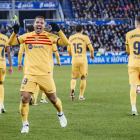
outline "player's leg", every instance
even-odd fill
[[[83,97],[86,86],[86,81],[87,67],[87,63],[83,63],[82,65],[81,63],[80,70],[81,80],[80,87],[80,91],[79,100],[85,100],[85,98]]]
[[[38,76],[38,84],[40,87],[41,91],[43,91],[47,94],[46,95],[48,98],[52,103],[57,110],[57,112],[60,122],[61,126],[64,127],[67,125],[67,121],[64,114],[62,110],[62,105],[61,101],[56,95],[56,89],[54,81],[51,75],[46,75],[48,76]]]
[[[140,84],[138,84],[137,87],[137,93],[140,93]],[[140,79],[140,74],[139,76],[139,81]]]
[[[67,123],[67,119],[66,119],[64,114],[62,110],[62,104],[60,99],[56,96],[56,92],[54,93],[46,93],[46,95],[50,101],[51,101],[55,108],[56,108],[60,123],[60,124],[62,127],[66,127]]]
[[[31,95],[32,93],[24,91],[21,91],[21,96],[20,111],[22,119],[23,127],[21,131],[21,133],[28,133],[29,131],[28,115],[29,109],[29,101],[31,97]]]
[[[129,72],[128,70],[129,74],[129,78],[130,90],[130,99],[132,110],[132,115],[139,115],[137,114],[136,103],[136,93],[137,85],[139,80],[138,75],[139,77],[139,72],[137,67],[129,67]]]
[[[6,69],[1,68],[0,71],[0,114],[5,112],[6,110],[4,108],[4,91],[3,82],[5,78]]]
[[[34,98],[33,105],[37,105],[37,99],[39,91],[39,86],[37,85],[34,92],[33,97]]]
[[[29,131],[28,115],[29,109],[29,103],[32,93],[34,92],[37,85],[35,82],[36,81],[36,77],[34,76],[28,75],[24,75],[23,81],[21,87],[20,92],[21,90],[21,96],[20,111],[22,119],[23,127],[21,131],[21,133],[28,133]]]
[[[70,83],[71,89],[70,99],[73,101],[74,100],[75,92],[76,83],[79,76],[79,64],[73,63],[72,66],[72,78]]]

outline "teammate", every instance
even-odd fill
[[[21,44],[20,43],[20,48],[18,56],[18,68],[21,72],[22,68],[21,62],[23,54],[23,53],[25,50],[25,43]],[[30,102],[29,104],[31,105],[34,104],[32,105],[37,105],[37,98],[39,90],[39,86],[37,85],[34,92],[33,97],[31,97]],[[27,33],[34,31],[34,29],[33,25],[29,25],[27,28]],[[24,57],[24,61],[23,72],[24,76],[25,74],[26,60],[25,58],[27,57]]]
[[[136,107],[136,91],[137,85],[140,85],[140,81],[139,77],[140,73],[140,40],[139,42],[140,38],[140,32],[139,34],[140,28],[140,16],[137,16],[135,19],[135,28],[137,28],[131,31],[126,34],[126,50],[128,54],[130,54],[129,58],[128,67],[129,78],[130,90],[130,98],[132,110],[132,115],[138,115]]]
[[[54,61],[53,63],[53,53],[54,53],[57,60],[57,65],[60,66],[61,65],[58,51],[56,44],[53,44],[52,47],[52,49],[51,49],[49,54],[50,56],[49,55],[51,67],[52,72],[51,70],[52,76],[53,77]],[[39,101],[42,103],[46,103],[45,96],[46,98],[46,94],[44,93],[42,93],[42,99]],[[50,28],[46,27],[45,26],[44,31],[50,32]]]
[[[10,46],[8,44],[8,37],[0,33],[0,114],[5,112],[4,105],[4,91],[3,82],[5,78],[6,72],[6,64],[5,55],[5,51],[7,51],[8,61],[9,59],[9,64],[8,73],[11,74],[12,74],[13,70],[12,65],[12,61],[10,53]],[[1,28],[1,23],[0,25],[0,30]]]
[[[73,102],[75,94],[75,88],[77,79],[80,75],[81,79],[80,90],[79,100],[85,100],[85,98],[83,96],[85,90],[86,84],[87,65],[86,47],[87,45],[91,53],[91,58],[94,59],[94,51],[90,41],[87,35],[84,35],[82,34],[83,30],[82,25],[78,24],[75,28],[77,33],[74,35],[70,36],[69,40],[70,44],[67,49],[68,53],[72,56],[72,79],[70,84],[71,86],[71,92],[70,97]]]
[[[51,72],[51,68],[49,56],[50,50],[52,48],[52,44],[64,45],[64,46],[68,45],[68,41],[66,37],[60,29],[56,23],[50,23],[51,26],[53,31],[57,31],[60,37],[57,36],[51,33],[45,32],[44,29],[45,25],[45,21],[44,17],[40,16],[35,17],[34,25],[33,23],[35,32],[27,33],[17,38],[16,39],[17,34],[19,31],[19,25],[17,24],[14,25],[14,31],[11,36],[9,42],[9,44],[13,46],[18,44],[21,43],[21,44],[25,43],[27,45],[25,46],[26,64],[25,73],[21,88],[21,97],[20,110],[22,118],[23,126],[21,133],[28,133],[29,131],[29,124],[27,120],[28,116],[29,109],[29,105],[28,103],[31,97],[31,95],[34,91],[37,85],[39,85],[40,89],[45,92],[45,93],[48,98],[53,104],[57,111],[61,126],[64,127],[67,125],[67,121],[63,113],[62,108],[61,100],[56,96],[56,89],[54,81]]]

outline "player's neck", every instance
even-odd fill
[[[82,34],[82,32],[77,32],[77,34]]]

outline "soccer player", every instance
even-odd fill
[[[26,44],[25,49],[26,62],[25,73],[23,81],[21,87],[21,98],[20,109],[23,125],[23,129],[22,127],[21,133],[28,133],[29,131],[29,124],[27,119],[28,117],[29,108],[29,104],[28,103],[31,97],[31,95],[34,91],[37,85],[39,85],[40,89],[45,92],[45,93],[48,98],[52,103],[57,110],[58,115],[60,123],[62,127],[66,127],[67,123],[67,121],[62,110],[62,106],[61,101],[56,95],[56,89],[54,81],[51,72],[51,67],[49,55],[51,47],[52,49],[52,44],[64,45],[64,46],[68,45],[68,41],[66,37],[62,31],[61,31],[56,23],[50,23],[51,26],[53,31],[57,31],[57,32],[60,37],[57,36],[51,33],[46,32],[44,31],[45,25],[45,21],[44,17],[40,16],[35,17],[34,25],[34,29],[35,31],[28,33],[16,38],[17,34],[19,31],[19,25],[17,24],[14,25],[14,31],[11,36],[9,42],[9,44],[13,46],[19,44],[19,43],[23,44],[24,43]]]
[[[9,64],[8,73],[11,74],[12,74],[13,70],[12,65],[12,61],[10,53],[10,46],[8,44],[8,38],[7,36],[0,33],[0,114],[5,112],[4,105],[4,91],[3,82],[5,78],[6,72],[6,64],[5,55],[5,51],[7,51],[8,61],[9,59]],[[1,23],[0,25],[0,30],[1,28]]]
[[[137,16],[135,19],[135,28],[137,28],[133,30],[128,32],[126,35],[126,50],[128,54],[130,54],[129,58],[128,67],[129,78],[130,90],[130,98],[132,110],[132,115],[138,115],[136,107],[136,93],[137,85],[140,85],[140,81],[139,77],[140,73],[140,40],[139,42],[140,38],[140,16]]]
[[[53,53],[54,53],[57,60],[57,65],[60,66],[61,65],[58,51],[56,44],[53,44],[52,47],[52,49],[51,49],[49,54],[50,56],[49,55],[51,67],[52,72],[51,70],[52,76],[53,77],[54,61],[53,63]],[[45,103],[48,101],[45,100],[46,94],[44,93],[42,93],[42,99],[40,101],[41,103]],[[50,28],[46,27],[45,26],[44,31],[49,32],[50,32]]]
[[[21,44],[20,43],[20,48],[18,56],[18,68],[21,72],[22,68],[21,61],[22,59],[23,53],[25,50],[25,43]],[[39,86],[37,85],[34,92],[33,97],[31,97],[30,101],[30,105],[33,105],[31,104],[36,105],[37,105],[37,98],[39,90]],[[34,29],[33,25],[29,25],[27,28],[27,33],[34,31]],[[26,57],[24,57],[24,62],[23,71],[24,76],[25,74],[26,61]]]
[[[69,40],[70,44],[67,49],[68,53],[72,56],[72,79],[70,84],[71,86],[71,92],[70,97],[73,102],[75,94],[75,88],[77,79],[80,75],[81,79],[80,90],[79,100],[85,100],[85,98],[83,96],[85,90],[86,84],[87,65],[86,46],[87,48],[87,45],[91,53],[91,58],[94,59],[94,51],[90,41],[87,35],[84,35],[82,34],[83,30],[82,25],[78,24],[75,28],[77,33],[74,35],[70,36]]]

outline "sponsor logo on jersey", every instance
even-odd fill
[[[33,48],[33,45],[31,44],[29,44],[28,48],[31,49]]]

